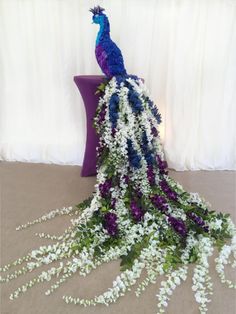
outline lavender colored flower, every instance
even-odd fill
[[[188,212],[187,215],[190,219],[196,223],[196,224],[204,229],[204,231],[208,232],[209,230],[209,228],[206,224],[205,226],[205,221],[200,217],[193,212]]]
[[[169,190],[170,189],[166,181],[165,180],[161,180],[159,183],[160,186],[163,192],[167,193]]]
[[[100,112],[98,118],[98,123],[100,124],[105,120],[106,110],[105,105]]]
[[[177,201],[178,197],[178,194],[169,187],[168,183],[164,180],[161,180],[163,181],[159,181],[161,182],[159,183],[162,190],[167,196],[170,200]]]
[[[125,175],[124,178],[125,183],[128,184],[129,182],[129,176],[127,175]]]
[[[187,234],[187,228],[184,222],[180,219],[175,218],[169,215],[168,217],[168,221],[176,232],[183,237],[185,237]]]
[[[109,212],[104,215],[104,227],[107,231],[110,236],[114,236],[117,235],[118,231],[117,217],[118,216],[114,213]]]
[[[160,195],[156,195],[158,194],[155,195],[150,198],[155,207],[157,207],[160,211],[165,212],[167,209],[167,203],[166,198]]]
[[[99,143],[97,147],[97,157],[100,157],[101,156],[104,149],[104,148],[100,142]]]
[[[158,131],[154,126],[151,128],[151,132],[154,137],[157,137],[158,135]]]
[[[116,204],[116,199],[114,198],[112,198],[111,203],[111,207],[114,208]]]
[[[204,227],[203,225],[203,229],[205,232],[209,232],[209,226],[205,225]]]
[[[154,185],[155,183],[155,175],[153,169],[153,168],[150,164],[147,168],[147,174],[148,180],[150,184],[150,185]]]
[[[171,190],[170,189],[167,193],[168,198],[174,201],[177,201],[178,200],[178,196],[176,192]]]
[[[143,194],[139,188],[135,191],[135,192],[138,197],[138,198],[142,198]]]
[[[103,183],[99,184],[99,189],[100,193],[103,198],[107,197],[109,195],[112,184],[112,180],[110,179],[107,180]]]
[[[113,126],[112,129],[112,134],[111,132],[113,138],[114,136],[115,138],[116,130]]]
[[[137,222],[141,221],[144,215],[144,213],[142,209],[138,206],[134,200],[132,200],[130,206],[131,209],[131,213],[135,221]]]
[[[167,175],[168,173],[167,169],[168,165],[166,161],[161,159],[161,158],[158,154],[156,158],[158,166],[160,173],[160,174],[164,174]]]

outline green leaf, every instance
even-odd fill
[[[195,263],[196,262],[198,258],[197,249],[194,247],[193,247],[190,252],[189,261],[191,263]]]
[[[101,213],[102,211],[104,213],[109,211],[110,210],[106,207],[104,205],[101,209]]]
[[[71,246],[72,251],[75,251],[79,249],[79,244],[77,243],[73,243]]]
[[[163,267],[164,272],[166,272],[170,269],[171,265],[170,263],[165,263],[164,262]]]
[[[217,239],[216,242],[216,246],[218,249],[220,251],[225,243],[225,241],[221,239]]]
[[[93,198],[91,195],[90,197],[89,197],[80,203],[76,205],[77,208],[83,210],[90,205]]]

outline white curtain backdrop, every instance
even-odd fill
[[[98,3],[105,8],[110,20],[112,37],[122,50],[128,72],[143,77],[163,117],[163,122],[160,129],[166,155],[170,167],[178,170],[217,169],[236,169],[236,0],[103,0],[0,0],[0,159],[63,164],[82,164],[86,133],[85,112],[80,95],[73,81],[73,75],[92,74],[99,74],[100,70],[95,60],[94,49],[96,34],[99,27],[91,24],[91,14],[87,10]]]

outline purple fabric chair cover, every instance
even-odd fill
[[[98,145],[99,138],[93,126],[93,121],[98,103],[99,98],[99,94],[94,95],[98,86],[103,80],[106,76],[94,75],[84,75],[82,76],[75,76],[74,80],[82,96],[86,112],[87,124],[87,133],[86,144],[83,162],[81,174],[82,177],[91,176],[96,175],[96,148]]]

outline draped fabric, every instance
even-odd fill
[[[236,1],[232,0],[118,0],[114,1],[70,0],[0,0],[0,159],[63,164],[82,164],[86,133],[85,112],[81,98],[73,81],[73,76],[81,74],[100,74],[94,53],[97,26],[91,24],[91,14],[87,10],[96,4],[104,6],[111,23],[111,36],[121,49],[125,60],[125,65],[128,72],[144,78],[153,99],[159,108],[163,121],[160,130],[166,156],[170,167],[178,170],[217,169],[236,169],[236,35]]]

